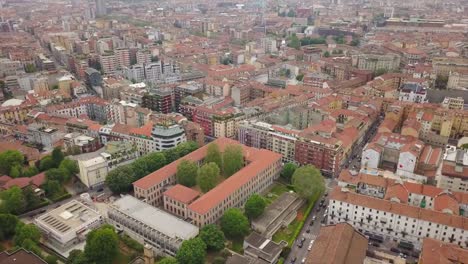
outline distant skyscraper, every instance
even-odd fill
[[[96,13],[95,11],[96,16],[103,16],[107,14],[107,11],[106,4],[105,0],[95,0],[96,6]]]

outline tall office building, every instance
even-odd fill
[[[96,6],[96,13],[95,11],[96,16],[103,16],[107,14],[107,11],[106,4],[105,0],[95,0]]]

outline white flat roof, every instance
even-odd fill
[[[186,240],[194,237],[198,234],[199,228],[179,218],[152,206],[130,195],[126,195],[112,204],[112,207],[149,226],[172,238],[178,238]]]

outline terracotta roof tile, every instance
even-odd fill
[[[163,195],[183,203],[187,204],[191,202],[195,199],[200,195],[200,192],[179,184],[178,184],[173,187],[165,191]]]

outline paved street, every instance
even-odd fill
[[[285,261],[285,263],[292,263],[293,258],[297,258],[294,263],[301,263],[302,260],[307,257],[308,252],[308,248],[310,244],[311,240],[315,240],[318,235],[326,208],[321,208],[320,211],[317,211],[319,206],[320,200],[323,198],[326,200],[325,204],[328,204],[328,199],[322,196],[316,203],[310,215],[308,216],[303,228],[300,233],[297,239],[291,247],[291,251],[288,257]],[[336,186],[336,182],[332,179],[326,179],[326,187],[328,192]],[[301,249],[298,246],[302,238],[306,238]],[[316,219],[311,226],[313,216],[316,216]],[[308,234],[307,230],[311,230]]]

